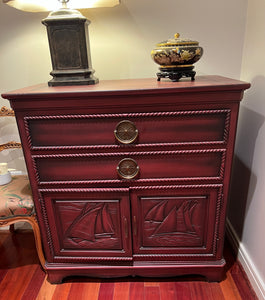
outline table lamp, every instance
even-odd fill
[[[73,0],[69,2],[69,0],[3,0],[4,3],[20,10],[33,12],[48,11],[52,12],[41,22],[46,26],[47,30],[52,66],[53,70],[51,72],[53,79],[48,82],[49,86],[84,85],[89,85],[98,83],[98,79],[94,75],[94,71],[92,67],[91,60],[88,27],[90,21],[80,13],[77,9],[100,7],[112,7],[119,4],[121,0]]]

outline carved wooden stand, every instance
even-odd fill
[[[179,81],[182,77],[185,78],[191,78],[191,81],[194,81],[195,79],[196,72],[194,71],[193,70],[194,67],[192,66],[190,67],[182,67],[176,68],[178,67],[172,68],[160,68],[160,72],[157,73],[157,80],[160,81],[162,77],[163,78],[168,78],[174,82],[175,82]]]
[[[42,85],[2,95],[10,100],[17,118],[30,178],[45,251],[47,273],[50,282],[59,283],[64,277],[74,275],[100,277],[141,276],[170,276],[197,274],[205,276],[210,280],[222,280],[225,263],[222,255],[223,247],[226,209],[239,103],[245,89],[250,88],[247,83],[216,76],[202,76],[193,81],[169,82],[159,82],[155,79],[104,81],[95,86],[49,87]]]

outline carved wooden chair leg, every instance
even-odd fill
[[[31,225],[32,226],[35,240],[36,248],[39,259],[40,262],[43,269],[45,270],[45,257],[44,257],[42,245],[40,232],[38,223],[35,215],[31,217],[30,217],[28,221]]]
[[[41,237],[39,228],[35,215],[31,215],[33,216],[28,216],[20,217],[22,216],[16,217],[14,217],[4,221],[0,221],[0,226],[6,225],[5,226],[9,225],[9,226],[13,225],[18,222],[26,222],[30,224],[33,230],[35,241],[36,248],[39,260],[42,267],[45,271],[45,260],[41,241]]]
[[[13,224],[12,223],[9,227],[9,231],[12,233],[16,232],[15,231],[15,225]]]

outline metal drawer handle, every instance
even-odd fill
[[[115,139],[116,137],[117,141],[123,144],[130,144],[134,142],[138,136],[138,131],[134,123],[128,120],[124,120],[120,122],[119,122],[116,127],[114,131]]]
[[[117,171],[119,176],[123,179],[132,179],[136,177],[139,172],[139,167],[136,161],[130,158],[125,158],[120,161],[117,167]]]

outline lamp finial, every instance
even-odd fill
[[[62,7],[65,8],[67,8],[67,3],[70,1],[68,0],[58,0],[61,4],[62,2]]]

